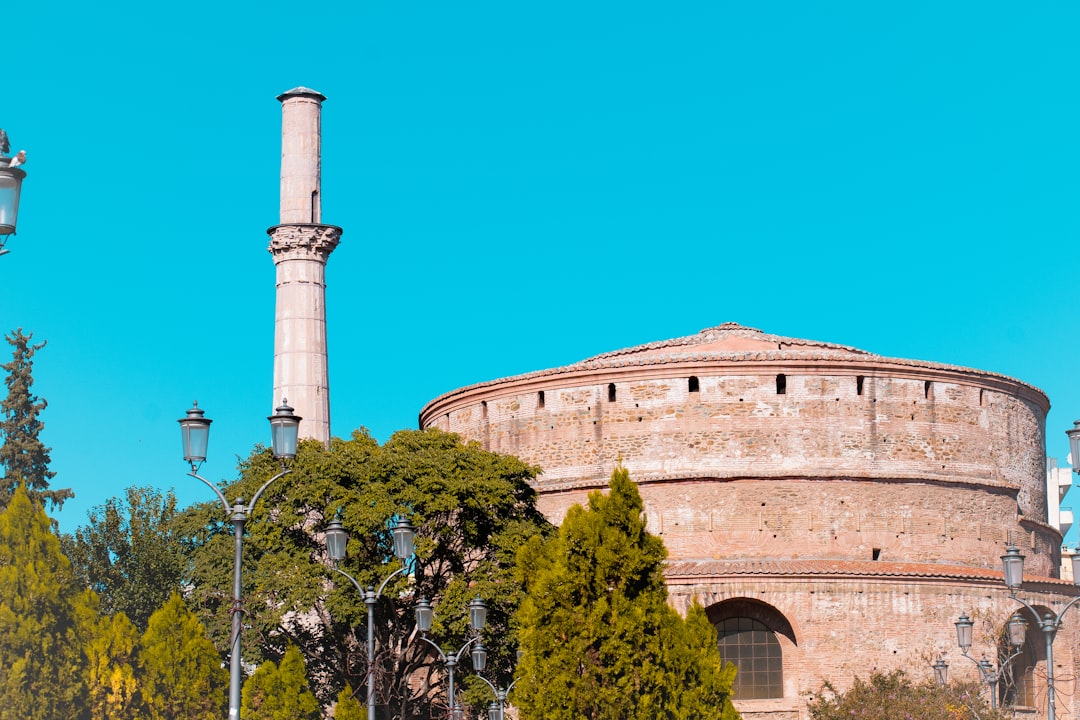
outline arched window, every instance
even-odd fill
[[[732,693],[736,699],[762,699],[783,697],[783,674],[781,646],[774,633],[761,622],[748,617],[738,617],[724,620],[717,624],[718,642],[721,656],[725,662],[733,662],[738,669]]]
[[[734,700],[784,698],[783,671],[783,642],[796,643],[793,628],[780,611],[768,604],[748,598],[733,598],[707,608],[708,617],[717,629],[719,650],[724,661],[734,663],[738,669],[733,689]]]

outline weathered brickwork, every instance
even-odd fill
[[[1058,603],[1071,587],[1056,581],[1061,535],[1046,523],[1044,422],[1049,403],[1038,389],[1001,375],[941,364],[885,358],[843,346],[777,337],[728,323],[692,336],[609,353],[566,367],[488,382],[451,392],[427,404],[420,425],[439,427],[542,467],[536,482],[541,510],[555,522],[593,490],[605,488],[613,468],[622,461],[643,493],[650,530],[663,536],[672,562],[668,578],[674,604],[682,609],[695,596],[713,613],[767,611],[783,647],[784,697],[739,704],[746,716],[781,720],[802,715],[806,692],[828,679],[841,686],[875,668],[928,672],[927,653],[951,647],[956,616],[971,609],[1007,619],[1014,607],[1000,581],[1000,555],[1013,542],[1027,555],[1026,575],[1047,578],[1046,604]],[[711,575],[673,576],[680,563],[728,564]],[[1073,677],[1075,633],[1061,633],[1062,657]],[[811,581],[798,575],[825,566]],[[890,575],[873,570],[887,565],[898,569]],[[775,628],[790,622],[790,638]],[[943,573],[919,568],[965,568]]]

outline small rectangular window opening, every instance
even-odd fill
[[[926,399],[930,399],[932,395],[932,381],[925,381],[924,386],[924,396]]]
[[[865,378],[861,375],[856,377],[857,383],[857,395],[863,395],[864,389],[864,382]]]
[[[872,548],[872,558],[875,562],[880,559],[881,552],[881,548]]]
[[[688,380],[688,392],[695,393],[700,391],[699,381],[696,376],[691,376]]]
[[[982,406],[984,405],[984,390],[980,388],[979,393],[979,405]]]
[[[778,374],[776,377],[776,394],[786,394],[786,374]]]
[[[487,401],[482,401],[481,406],[482,415],[482,419],[488,419],[488,406]]]
[[[537,402],[538,408],[544,408],[545,404],[545,395],[544,391],[539,391],[537,397]]]
[[[608,402],[616,402],[616,387],[614,383],[608,384]]]

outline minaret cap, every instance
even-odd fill
[[[300,86],[283,93],[275,98],[279,101],[282,102],[291,97],[307,97],[312,98],[321,103],[327,99],[324,95],[312,89]]]

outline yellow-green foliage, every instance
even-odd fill
[[[86,711],[88,720],[137,720],[140,716],[136,701],[137,680],[134,665],[139,639],[138,631],[124,613],[118,613],[112,617],[99,615],[98,599],[91,590],[85,590],[84,605],[86,609],[80,622],[84,657],[83,676],[86,687]]]
[[[576,505],[569,511],[557,535],[547,541],[534,537],[519,553],[518,573],[527,593],[520,612],[522,661],[512,703],[520,708],[521,720],[696,720],[738,718],[728,699],[736,668],[722,663],[716,643],[716,633],[700,605],[692,607],[684,621],[667,603],[662,571],[666,551],[661,540],[646,531],[641,498],[626,469],[619,467],[612,476],[609,494],[591,493],[588,510]]]
[[[84,698],[77,616],[82,594],[74,581],[70,563],[61,553],[58,538],[51,532],[49,519],[42,508],[31,501],[24,486],[19,485],[0,516],[0,720],[60,720],[77,717]]]
[[[354,695],[354,691],[351,685],[346,685],[345,689],[339,694],[334,713],[334,720],[363,720],[367,717],[366,713],[366,709]]]
[[[138,664],[141,677],[141,691],[146,717],[150,720],[219,720],[225,712],[228,674],[221,666],[221,660],[198,618],[190,612],[179,595],[174,593],[164,606],[150,617],[147,630],[142,637]]]
[[[264,662],[244,684],[242,692],[241,720],[319,720],[319,705],[308,684],[304,659],[297,647],[290,645],[279,665],[269,661]]]

